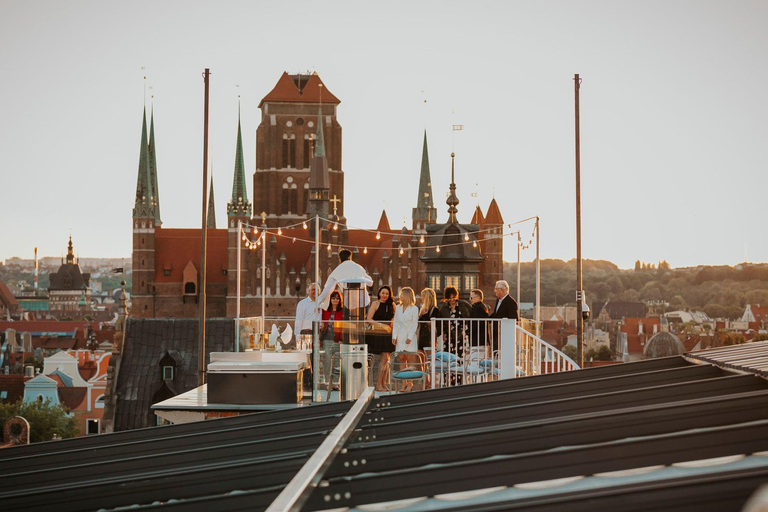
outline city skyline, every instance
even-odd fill
[[[338,114],[343,131],[346,213],[350,226],[374,228],[384,208],[393,228],[408,224],[417,195],[423,130],[427,130],[433,189],[439,222],[445,222],[451,151],[455,151],[459,219],[468,223],[477,202],[484,211],[495,196],[506,224],[537,215],[542,219],[541,257],[569,260],[575,256],[573,124],[573,73],[581,74],[582,200],[583,258],[608,260],[630,269],[636,260],[653,263],[665,259],[674,267],[768,261],[768,240],[762,235],[760,201],[766,189],[768,106],[759,87],[768,77],[766,65],[768,2],[650,2],[616,5],[610,2],[480,3],[445,2],[393,3],[388,11],[345,1],[328,8],[304,1],[287,6],[230,2],[214,7],[202,2],[108,5],[88,1],[73,4],[5,2],[0,23],[0,51],[7,73],[0,87],[6,114],[0,133],[5,147],[0,258],[30,258],[37,245],[40,257],[64,254],[69,233],[82,257],[125,257],[131,253],[130,219],[135,193],[142,108],[154,109],[163,227],[199,227],[201,194],[203,69],[211,68],[211,153],[219,227],[223,225],[232,182],[239,95],[249,198],[253,197],[255,134],[261,114],[257,106],[283,72],[316,72],[341,101]],[[510,237],[505,246],[505,261],[514,261],[517,253]],[[521,224],[525,244],[534,225]],[[526,262],[534,257],[533,246],[521,255]]]

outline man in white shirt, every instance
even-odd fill
[[[321,304],[338,285],[345,300],[344,309],[352,310],[362,307],[367,307],[370,303],[370,298],[364,286],[373,286],[373,281],[362,266],[356,263],[351,260],[352,252],[346,248],[339,251],[339,257],[341,262],[332,272],[328,277],[327,282],[321,294],[317,299]],[[344,282],[349,280],[354,280],[360,283],[363,288],[363,292],[352,291],[345,295],[344,290],[352,287]],[[358,295],[362,295],[364,303],[360,305]]]
[[[294,330],[297,335],[304,334],[312,334],[313,324],[314,321],[320,321],[320,314],[315,301],[318,287],[316,283],[311,283],[308,288],[308,296],[301,300],[298,304],[296,310],[296,317]]]

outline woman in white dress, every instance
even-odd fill
[[[395,352],[406,352],[416,354],[418,350],[418,340],[416,336],[418,325],[419,310],[415,303],[415,294],[412,288],[408,287],[401,288],[399,296],[399,303],[396,308],[393,321],[392,336],[392,341],[395,346]],[[402,370],[412,358],[408,355],[400,355],[400,369]],[[410,391],[413,383],[409,381],[405,383],[404,391]]]

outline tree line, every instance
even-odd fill
[[[655,301],[668,304],[665,311],[686,310],[703,311],[713,318],[737,319],[741,317],[747,304],[757,304],[768,305],[768,264],[742,264],[735,266],[708,266],[673,268],[665,261],[654,264],[644,264],[638,261],[633,269],[620,269],[614,263],[603,260],[583,260],[583,282],[588,304],[609,301]],[[575,305],[576,275],[576,260],[543,259],[541,263],[541,302],[543,306],[560,306]],[[535,302],[535,262],[521,263],[521,302]],[[517,263],[504,262],[504,277],[510,284],[513,297],[516,293],[517,273]]]

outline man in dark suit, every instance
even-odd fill
[[[518,306],[516,301],[509,294],[509,286],[508,282],[504,280],[500,280],[495,284],[494,292],[497,298],[496,304],[490,314],[490,318],[495,319],[501,319],[505,318],[518,320]],[[491,328],[493,344],[493,349],[498,350],[500,342],[499,334],[500,328],[500,322],[492,322]]]
[[[490,318],[505,318],[518,320],[518,303],[509,294],[509,286],[508,282],[504,280],[500,280],[495,284],[494,292],[497,298],[496,304],[494,310],[490,313]]]

